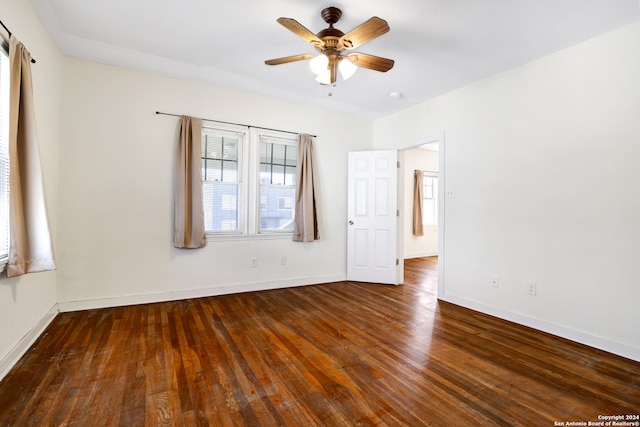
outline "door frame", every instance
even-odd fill
[[[445,249],[445,181],[446,177],[445,170],[445,135],[444,131],[441,135],[427,138],[418,144],[398,148],[400,166],[398,170],[398,208],[403,210],[405,197],[405,177],[404,158],[405,152],[427,144],[435,143],[439,143],[438,158],[439,173],[438,182],[438,258],[437,267],[438,271],[437,294],[438,300],[445,294],[444,283]],[[403,211],[399,216],[397,225],[398,229],[397,234],[397,257],[399,261],[398,269],[397,273],[398,277],[398,283],[404,283],[404,229],[405,227]]]

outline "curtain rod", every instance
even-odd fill
[[[222,121],[210,119],[202,118],[200,119],[203,120],[219,123],[233,125],[242,126],[250,128],[254,128],[258,129],[267,130],[286,133],[293,134],[299,134],[299,132],[295,132],[277,129],[267,128],[263,127],[237,123]],[[181,115],[156,111],[155,113],[158,115],[164,115],[177,117],[181,117]],[[316,138],[316,135],[309,135],[312,137]]]
[[[8,34],[9,37],[11,37],[12,33],[2,21],[0,19],[0,25],[5,29]],[[9,47],[6,41],[2,44],[5,45],[6,43],[7,52]],[[33,58],[31,58],[31,63],[36,63],[36,60]]]

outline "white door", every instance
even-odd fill
[[[354,281],[391,284],[398,284],[396,259],[397,249],[397,150],[377,150],[377,151],[348,152],[348,205],[347,280]]]

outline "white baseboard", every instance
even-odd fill
[[[496,317],[538,330],[582,344],[640,362],[640,349],[630,346],[608,340],[579,331],[537,319],[504,310],[466,299],[448,295],[438,295],[438,299]]]
[[[124,306],[140,304],[145,304],[178,300],[257,291],[303,286],[342,281],[346,280],[346,276],[342,275],[332,276],[312,277],[270,282],[252,283],[218,287],[148,294],[86,300],[62,302],[57,303],[59,312],[68,312],[92,309]]]
[[[14,347],[0,362],[0,381],[4,378],[12,368],[33,344],[44,331],[58,313],[58,308],[56,303],[40,320]]]

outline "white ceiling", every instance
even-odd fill
[[[282,0],[240,0],[234,1],[192,0],[30,0],[60,50],[67,55],[179,78],[206,82],[263,94],[307,105],[313,105],[371,117],[379,117],[421,102],[485,77],[519,65],[640,19],[640,0],[370,0],[352,1]],[[342,17],[335,27],[347,32],[372,16],[381,17],[389,22],[390,32],[356,49],[360,52],[395,59],[395,67],[385,74],[361,68],[349,81],[338,80],[336,87],[322,86],[315,82],[307,61],[273,66],[264,65],[264,60],[302,53],[316,53],[313,48],[276,22],[277,17],[293,18],[315,33],[327,27],[319,12],[328,5],[342,9]],[[402,96],[395,100],[388,95],[398,91]]]

